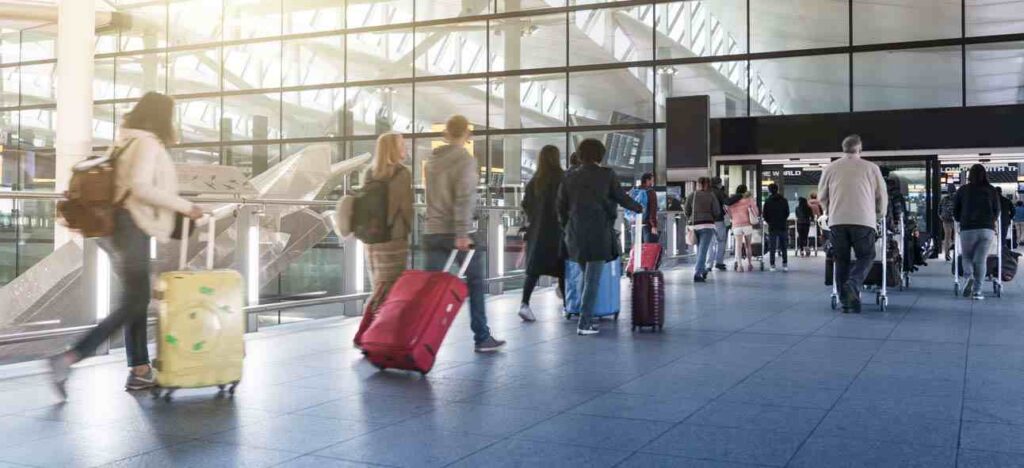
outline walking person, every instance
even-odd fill
[[[768,236],[765,245],[769,252],[770,271],[776,271],[776,255],[777,251],[781,254],[783,271],[788,273],[788,220],[791,213],[788,202],[780,192],[779,186],[773,183],[768,186],[769,196],[762,207],[763,219],[768,229]]]
[[[443,134],[445,144],[433,150],[424,165],[424,176],[426,209],[423,242],[427,255],[427,270],[442,270],[452,248],[465,253],[472,249],[477,250],[466,270],[466,281],[469,292],[470,327],[473,332],[476,352],[495,352],[507,343],[493,337],[487,324],[485,299],[484,266],[486,246],[486,234],[478,232],[476,212],[478,197],[477,187],[480,182],[479,167],[475,158],[465,149],[472,136],[467,118],[457,114],[447,120]]]
[[[1004,249],[1009,250],[1014,249],[1010,242],[1010,231],[1013,227],[1013,218],[1015,214],[1015,210],[1013,202],[1006,196],[1004,196],[1001,187],[995,187],[1000,203],[1000,231],[1001,237],[1000,241],[1003,243]]]
[[[362,320],[354,339],[354,345],[359,349],[362,335],[373,321],[377,309],[387,296],[390,289],[407,267],[409,246],[408,237],[412,229],[413,217],[413,197],[411,171],[403,164],[407,158],[407,147],[404,139],[400,133],[385,133],[378,138],[375,152],[370,168],[365,171],[362,178],[365,184],[374,181],[386,181],[388,211],[386,215],[386,223],[390,228],[390,241],[365,244],[366,260],[372,283],[372,293],[365,306]]]
[[[727,270],[725,263],[729,231],[729,226],[725,218],[728,195],[723,184],[722,178],[717,176],[711,179],[711,190],[718,200],[720,209],[714,220],[715,237],[713,245],[713,256],[708,260],[714,262],[714,268],[721,271]]]
[[[845,138],[842,143],[844,156],[828,165],[823,171],[818,187],[818,196],[827,219],[835,254],[836,280],[844,313],[861,312],[861,302],[859,294],[866,276],[874,260],[878,221],[887,213],[888,199],[886,184],[877,165],[861,158],[862,142],[860,136],[852,135]],[[856,256],[856,263],[851,260],[851,248]]]
[[[561,155],[558,148],[548,144],[542,148],[538,156],[536,173],[526,186],[522,207],[527,219],[526,247],[527,251],[526,266],[526,276],[523,289],[521,306],[518,314],[523,321],[533,322],[537,319],[530,306],[530,299],[540,277],[546,275],[558,278],[558,288],[564,298],[565,289],[564,272],[564,260],[561,254],[562,228],[558,221],[556,201],[563,174],[560,161]]]
[[[101,239],[100,246],[109,254],[114,271],[123,283],[118,307],[69,350],[51,359],[52,379],[60,394],[65,397],[65,384],[73,364],[89,356],[118,329],[123,327],[127,361],[130,371],[125,384],[126,390],[144,390],[155,385],[156,378],[148,353],[148,309],[151,298],[150,259],[150,237],[160,242],[167,242],[175,228],[176,212],[197,220],[204,214],[200,208],[179,196],[175,165],[166,148],[177,141],[173,122],[174,100],[155,91],[146,94],[125,117],[114,146],[124,149],[116,163],[115,200],[123,200],[115,215],[115,227],[112,236]]]
[[[1024,201],[1018,200],[1015,205],[1015,208],[1013,220],[1015,228],[1016,240],[1017,246],[1024,245]]]
[[[715,240],[716,225],[715,219],[721,217],[722,207],[717,196],[712,190],[711,181],[708,177],[699,177],[698,182],[698,189],[689,196],[684,204],[684,210],[689,222],[689,229],[693,229],[696,239],[697,255],[693,279],[695,283],[704,282],[710,270],[707,265],[708,254],[712,244]]]
[[[755,230],[751,218],[760,216],[757,206],[753,199],[753,195],[743,183],[737,187],[735,194],[730,199],[731,203],[727,206],[732,223],[732,228],[736,243],[736,254],[734,264],[734,271],[744,271],[743,258],[747,261],[746,271],[755,271],[752,262],[753,256],[752,241]]]
[[[639,186],[630,191],[630,197],[644,208],[641,214],[626,213],[626,218],[630,223],[634,222],[637,216],[642,217],[642,236],[641,243],[658,243],[658,203],[657,194],[654,188],[654,175],[651,173],[644,173],[639,182]],[[635,241],[632,238],[632,229],[626,230],[630,245]]]
[[[963,271],[966,281],[963,292],[964,297],[972,297],[976,300],[984,299],[982,292],[983,279],[987,271],[987,259],[992,243],[996,241],[995,235],[996,221],[1001,209],[1000,197],[994,187],[989,183],[985,169],[981,164],[975,164],[968,170],[968,182],[957,191],[953,199],[954,218],[960,225],[960,240],[963,262]]]
[[[558,217],[563,229],[568,259],[581,265],[583,279],[581,311],[577,329],[577,335],[595,335],[600,331],[592,319],[602,273],[605,263],[618,259],[621,254],[621,248],[615,229],[617,217],[616,205],[640,214],[644,207],[633,200],[618,183],[614,170],[600,166],[606,153],[605,145],[596,139],[584,139],[576,149],[582,165],[578,168],[568,171],[558,191],[557,204]]]
[[[798,251],[802,256],[806,257],[810,256],[809,235],[811,227],[814,222],[814,218],[812,210],[806,197],[799,197],[797,206],[795,210],[796,225],[797,231],[797,245]]]
[[[946,194],[940,199],[938,211],[939,217],[942,224],[943,233],[942,250],[944,257],[948,263],[951,259],[951,249],[953,248],[955,239],[954,218],[954,207],[953,198],[956,191],[953,184],[949,184]]]

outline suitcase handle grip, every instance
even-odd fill
[[[642,233],[642,223],[643,218],[642,213],[636,217],[635,226],[634,230],[633,243],[631,255],[633,256],[633,271],[642,271],[642,248],[643,244]]]
[[[475,249],[471,249],[467,252],[466,256],[461,265],[457,276],[460,278],[464,277],[466,272],[475,253]],[[454,264],[459,252],[459,249],[453,249],[447,260],[443,270],[445,272],[449,272]]]
[[[211,215],[208,214],[199,220],[206,223],[207,227],[207,241],[206,266],[207,270],[212,270],[214,267],[215,252],[214,251],[216,219]],[[190,232],[191,220],[187,217],[183,217],[182,222],[182,238],[180,242],[179,263],[179,270],[184,271],[187,265],[188,243]]]

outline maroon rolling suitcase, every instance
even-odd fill
[[[661,331],[665,321],[664,298],[664,278],[662,272],[655,269],[649,270],[642,268],[646,266],[640,259],[642,249],[634,249],[632,262],[636,265],[640,265],[641,269],[632,273],[631,281],[632,331],[649,327],[654,330]],[[638,218],[635,230],[635,239],[640,239],[641,223]]]
[[[361,342],[363,353],[373,365],[382,370],[390,368],[416,371],[426,375],[431,369],[448,330],[467,297],[468,291],[466,284],[461,280],[473,256],[473,250],[467,253],[458,276],[448,273],[459,251],[453,251],[443,271],[429,271],[409,270],[404,272],[390,290],[388,296],[378,309],[375,318],[362,336]]]

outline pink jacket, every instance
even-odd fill
[[[743,198],[738,201],[728,206],[729,213],[734,227],[738,227],[751,226],[750,215],[750,210],[753,210],[754,214],[759,216],[757,207],[752,198]]]

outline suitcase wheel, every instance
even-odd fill
[[[619,319],[619,314],[617,311],[613,316],[613,320],[616,321],[620,320]]]

